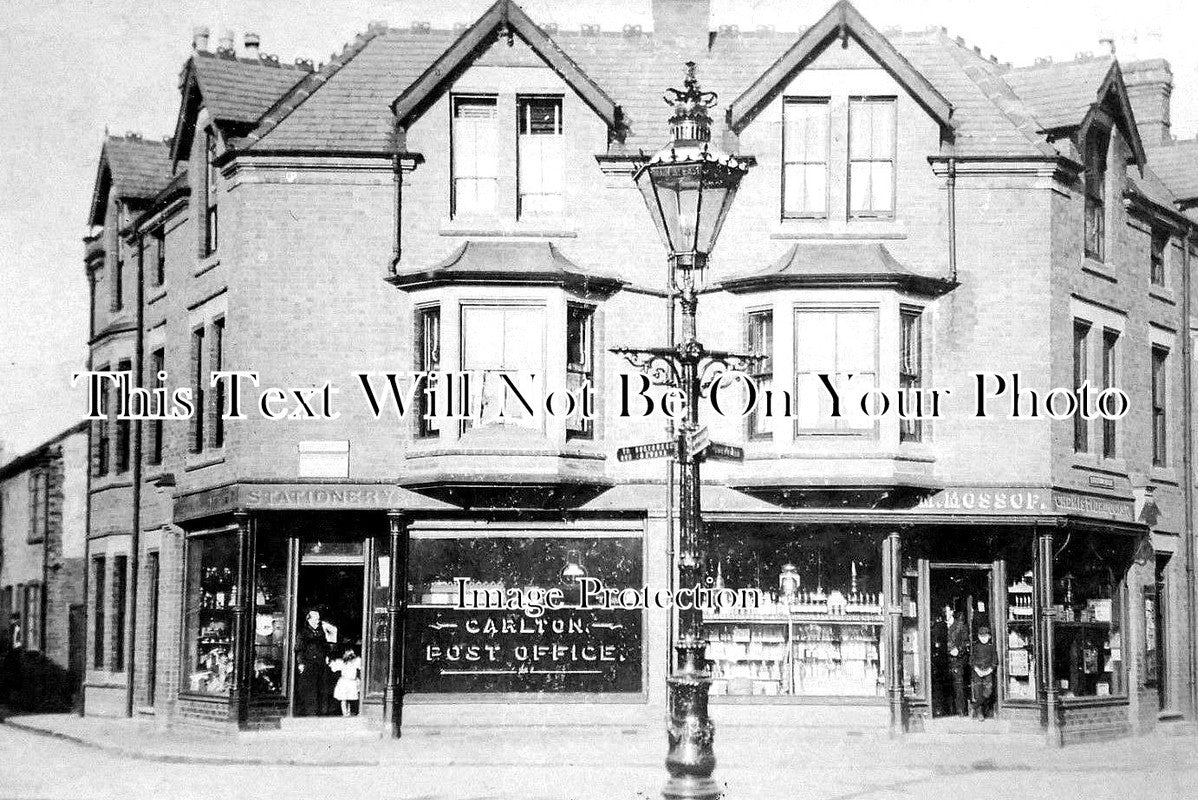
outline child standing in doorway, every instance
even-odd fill
[[[341,659],[330,664],[332,670],[340,673],[340,677],[334,689],[334,698],[340,701],[343,717],[351,716],[352,711],[351,702],[360,701],[360,678],[362,663],[353,648],[347,648],[344,652]]]

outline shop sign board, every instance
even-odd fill
[[[311,484],[232,484],[174,498],[174,520],[181,521],[230,512],[238,509],[253,510],[386,510],[394,508],[411,508],[414,499],[424,500],[407,489],[391,485],[335,483],[315,483]]]
[[[1041,487],[949,487],[917,501],[916,509],[930,511],[956,511],[997,515],[1054,513],[1076,515],[1128,522],[1134,520],[1133,501]]]
[[[545,610],[541,616],[531,617],[519,611],[482,611],[452,607],[409,606],[406,651],[407,692],[419,693],[638,693],[642,691],[642,610],[561,608]]]

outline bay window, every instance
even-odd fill
[[[497,151],[498,131],[496,97],[458,97],[453,99],[452,142],[452,214],[494,214],[497,209],[498,184]]]
[[[746,345],[748,354],[760,357],[750,365],[750,376],[755,382],[758,393],[757,398],[758,405],[748,416],[748,434],[750,438],[761,439],[769,438],[771,434],[770,423],[764,412],[765,397],[764,393],[772,388],[773,372],[773,314],[771,310],[751,311],[747,317]]]
[[[923,383],[923,364],[922,321],[920,310],[915,308],[903,308],[900,313],[900,347],[899,388],[906,393],[920,389]],[[905,419],[900,419],[900,441],[920,442],[923,437],[923,421],[918,419]],[[908,410],[914,410],[914,403],[908,402]]]
[[[532,405],[543,393],[535,388],[544,379],[544,307],[512,304],[508,305],[463,305],[461,311],[461,338],[462,370],[474,373],[471,404],[478,412],[482,425],[504,424],[538,428],[539,422],[529,412],[504,376],[522,392],[525,399]],[[470,428],[476,421],[465,421],[464,428]]]
[[[784,102],[783,111],[783,217],[810,217],[821,218],[827,216],[829,128],[829,98],[789,98]]]
[[[578,400],[578,410],[567,419],[566,439],[588,439],[594,436],[594,420],[582,417],[580,390],[587,384],[594,386],[594,308],[580,304],[570,303],[567,308],[566,355],[567,366],[566,389]]]
[[[418,308],[416,312],[416,371],[432,373],[441,370],[441,319],[439,306],[434,305]],[[427,416],[431,410],[428,398],[424,390],[437,379],[430,375],[426,380],[425,386],[419,388],[416,398],[416,410],[417,414],[416,433],[418,437],[430,437],[438,435],[440,428],[438,421]]]
[[[561,213],[564,169],[564,143],[561,98],[528,97],[517,100],[518,124],[517,158],[518,164],[518,216],[552,215]]]
[[[864,433],[872,431],[874,423],[862,411],[859,400],[862,394],[877,386],[877,368],[878,312],[872,309],[801,309],[795,311],[797,431],[817,433]],[[833,398],[821,379],[825,375],[841,399],[838,418],[833,416]]]
[[[896,139],[894,98],[860,97],[849,100],[849,217],[889,217],[894,213],[895,174],[894,170]]]

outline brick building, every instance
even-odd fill
[[[456,31],[374,24],[328,64],[281,64],[248,33],[239,52],[229,34],[212,53],[202,30],[181,73],[179,122],[168,141],[110,137],[102,153],[85,252],[93,299],[92,368],[132,372],[143,388],[194,388],[199,412],[186,420],[93,422],[91,443],[87,714],[154,713],[179,724],[259,728],[326,711],[329,675],[315,688],[297,639],[310,609],[331,624],[317,650],[351,647],[364,657],[363,716],[413,724],[657,721],[664,707],[671,613],[659,609],[526,619],[452,608],[455,577],[494,589],[554,585],[583,572],[616,585],[670,586],[674,537],[669,468],[659,461],[618,462],[617,448],[664,437],[662,418],[620,415],[618,389],[630,367],[609,348],[667,342],[672,324],[664,254],[630,176],[667,137],[661,91],[681,81],[686,60],[721,101],[714,137],[752,164],[714,253],[698,321],[707,345],[758,353],[758,383],[792,393],[792,416],[708,417],[713,437],[745,446],[744,464],[708,463],[702,492],[716,583],[768,592],[756,615],[710,617],[715,722],[888,725],[910,731],[947,726],[954,700],[944,642],[947,619],[993,628],[999,648],[997,715],[1012,729],[1042,730],[1055,742],[1138,731],[1194,713],[1192,282],[1198,199],[1198,144],[1171,138],[1169,65],[1098,57],[1012,69],[938,30],[881,33],[844,2],[799,32],[709,30],[709,2],[654,2],[654,30],[542,27],[506,1]],[[486,424],[372,414],[354,372],[465,370],[482,376],[474,391],[512,414]],[[973,414],[974,373],[1019,374],[1022,388],[1122,387],[1132,404],[1119,421],[1009,417],[1005,398]],[[819,373],[845,390],[951,388],[955,408],[934,421],[830,415]],[[336,419],[300,420],[294,395],[276,396],[266,419],[248,382],[245,419],[222,419],[232,391],[205,378],[217,370],[255,370],[261,387],[300,387],[318,411],[325,382],[337,382]],[[597,387],[596,418],[524,415],[498,376],[512,370],[542,374],[544,391]],[[114,580],[128,587],[123,608],[109,601]]]
[[[81,422],[0,467],[0,704],[20,710],[67,710],[76,703],[83,673],[84,638],[83,573],[86,526],[87,422]]]

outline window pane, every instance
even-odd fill
[[[828,106],[826,101],[790,101],[784,105],[783,150],[784,154],[783,177],[783,211],[789,214],[826,214],[826,194],[828,149]]]
[[[493,212],[496,203],[497,147],[496,105],[494,98],[460,98],[455,100],[454,109],[453,147],[454,195],[455,212]]]
[[[288,550],[286,539],[279,537],[263,537],[257,544],[254,609],[254,658],[251,678],[254,695],[279,694],[283,692],[283,669],[286,628]]]
[[[561,100],[554,98],[520,99],[518,105],[520,134],[518,138],[518,185],[521,215],[556,214],[561,212],[564,175],[564,140],[561,122]]]
[[[188,645],[185,652],[188,660],[183,690],[194,693],[222,695],[230,692],[234,676],[235,636],[233,611],[237,594],[237,541],[231,534],[191,539],[188,543],[188,565],[186,631]]]

